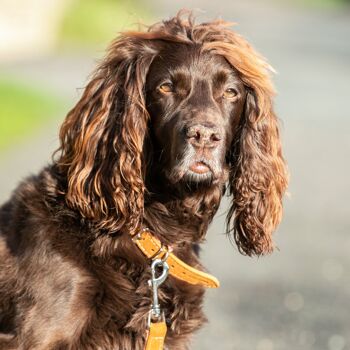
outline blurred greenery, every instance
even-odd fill
[[[83,46],[87,47],[94,46],[105,46],[109,41],[115,37],[117,32],[125,29],[129,29],[130,25],[138,23],[141,20],[148,23],[150,16],[143,2],[136,0],[72,0],[64,16],[59,35],[59,45],[62,47]]]
[[[44,123],[47,123],[48,119],[60,114],[65,109],[65,102],[46,91],[9,78],[2,78],[0,80],[0,151],[2,151],[11,145],[19,141],[25,136]]]
[[[152,20],[143,0],[71,0],[64,14],[58,35],[58,46],[69,50],[94,48],[99,47],[104,48],[116,35],[119,30],[128,29],[133,25],[143,21],[148,23]],[[19,141],[56,116],[62,115],[66,105],[64,101],[46,90],[45,86],[35,87],[7,76],[0,76],[0,152]]]
[[[329,9],[345,5],[349,6],[348,5],[350,4],[350,0],[288,0],[288,2],[290,2],[296,5],[307,7],[323,8],[328,9]]]

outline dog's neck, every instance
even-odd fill
[[[173,248],[179,255],[187,254],[189,250],[192,251],[193,247],[204,240],[208,227],[214,216],[218,208],[222,194],[222,186],[215,186],[204,192],[196,192],[188,195],[183,198],[156,198],[153,196],[147,196],[145,203],[143,222],[144,229],[147,226],[151,231],[162,243]],[[131,243],[129,232],[121,232],[116,235],[104,234],[96,231],[91,248],[94,255],[107,260],[116,256],[123,256],[130,260],[139,262],[140,254],[134,254],[137,250],[136,246]]]
[[[144,225],[150,228],[155,234],[164,244],[175,245],[186,243],[200,243],[204,238],[209,225],[218,209],[221,199],[223,191],[223,185],[219,184],[208,187],[199,188],[194,190],[184,189],[180,187],[163,188],[166,184],[151,187],[145,198]]]

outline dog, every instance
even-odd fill
[[[228,23],[218,20],[197,25],[191,16],[178,15],[141,31],[123,32],[110,46],[75,107],[69,112],[60,130],[60,145],[51,163],[38,174],[24,180],[0,209],[0,349],[95,349],[143,349],[146,345],[149,313],[155,302],[147,280],[152,280],[150,264],[152,260],[137,245],[140,234],[147,233],[151,240],[168,248],[160,260],[163,264],[170,253],[197,271],[205,270],[199,261],[198,249],[225,193],[231,198],[227,218],[227,232],[242,254],[250,256],[271,253],[274,248],[272,233],[280,222],[282,214],[282,199],[288,183],[287,166],[282,154],[278,120],[273,109],[274,90],[270,75],[272,68],[240,35],[230,29]],[[202,308],[205,286],[170,275],[157,291],[168,329],[164,345],[168,349],[188,349],[191,337],[206,321]]]

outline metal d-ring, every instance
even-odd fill
[[[166,250],[164,256],[160,259],[164,262],[166,262],[169,256],[173,249],[171,246],[165,246]]]

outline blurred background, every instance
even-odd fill
[[[225,202],[211,228],[203,252],[204,264],[221,280],[222,288],[207,292],[206,307],[209,323],[194,339],[192,349],[199,350],[219,349],[226,350],[339,350],[350,349],[350,226],[349,187],[350,157],[350,5],[348,1],[334,0],[241,0],[177,0],[132,0],[0,0],[0,202],[5,201],[18,182],[30,173],[34,173],[49,161],[52,152],[57,146],[58,128],[68,110],[74,105],[88,80],[89,75],[102,55],[107,44],[120,30],[129,29],[140,21],[149,23],[172,16],[182,7],[195,9],[199,20],[206,20],[218,17],[239,23],[236,29],[267,57],[278,73],[275,77],[278,94],[275,107],[281,119],[285,155],[291,172],[290,195],[286,198],[284,219],[275,236],[279,248],[272,256],[256,259],[241,256],[224,235]]]

